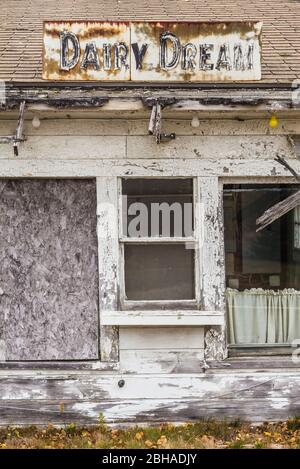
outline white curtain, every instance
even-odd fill
[[[253,289],[241,291],[233,289],[227,289],[226,294],[227,304],[229,344],[270,344],[274,343],[289,344],[295,339],[300,339],[300,291],[292,289],[286,289],[279,291],[259,289]]]

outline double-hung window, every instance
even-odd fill
[[[121,189],[122,221],[120,231],[121,259],[122,259],[121,304],[123,309],[176,309],[180,304],[180,309],[190,309],[197,306],[196,293],[195,287],[197,274],[194,229],[194,179],[151,179],[121,179]]]

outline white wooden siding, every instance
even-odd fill
[[[108,422],[183,421],[204,417],[240,417],[254,421],[283,419],[299,413],[299,368],[290,370],[286,364],[283,370],[274,370],[274,362],[250,372],[247,368],[230,370],[230,364],[224,364],[225,369],[204,371],[203,364],[204,348],[204,327],[159,327],[120,328],[120,370],[109,374],[96,364],[94,370],[73,371],[44,369],[38,372],[24,369],[0,370],[0,415],[2,424],[53,422],[51,423],[97,423],[99,413],[103,413]],[[98,177],[98,199],[117,198],[117,177],[199,177],[198,184],[206,205],[205,216],[216,216],[215,210],[220,210],[218,177],[231,181],[295,182],[290,173],[273,161],[277,153],[290,160],[294,169],[300,173],[300,163],[287,135],[300,133],[300,121],[295,119],[280,119],[277,129],[268,129],[268,118],[241,121],[225,119],[215,120],[201,120],[198,128],[191,128],[189,119],[176,120],[163,118],[163,132],[177,132],[177,140],[157,146],[147,134],[148,119],[125,119],[121,113],[114,119],[95,119],[95,112],[85,112],[86,119],[60,118],[63,112],[47,112],[48,120],[42,120],[39,129],[33,129],[30,121],[25,122],[25,134],[28,140],[20,145],[19,157],[14,157],[11,145],[0,145],[0,177]],[[215,286],[222,288],[220,265],[213,273],[209,264],[215,265],[219,255],[222,262],[222,253],[218,250],[222,242],[222,234],[218,226],[216,235],[211,230],[213,224],[202,233],[208,249],[201,262],[201,273],[208,273],[202,284],[206,309],[218,303],[221,310],[221,299],[216,298]],[[118,331],[103,325],[101,346],[107,359],[116,358],[118,351],[111,349],[112,338]],[[107,264],[100,263],[104,259],[106,246],[102,244],[99,248],[99,271],[108,278],[113,290],[117,289],[117,280]],[[0,136],[15,133],[16,119],[0,120]],[[116,263],[117,243],[110,238],[109,251]],[[109,306],[101,295],[102,309],[117,309],[113,299]],[[121,379],[125,380],[124,388],[117,385]],[[130,103],[123,101],[122,106],[127,109]],[[61,403],[65,403],[65,412],[61,412]],[[143,104],[139,103],[136,108],[143,109]],[[249,114],[255,115],[256,111],[252,109]]]

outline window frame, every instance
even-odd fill
[[[118,192],[119,196],[118,211],[118,231],[119,235],[120,265],[120,304],[121,310],[127,311],[150,310],[159,310],[163,311],[174,310],[199,310],[201,306],[200,289],[200,271],[199,234],[199,230],[196,213],[196,209],[199,198],[198,184],[197,177],[193,176],[177,177],[179,176],[169,177],[152,177],[143,176],[139,177],[118,177]],[[192,198],[193,208],[193,226],[194,224],[193,236],[189,237],[146,237],[138,237],[134,238],[125,235],[123,231],[123,198],[122,183],[124,179],[150,179],[171,180],[188,179],[192,180],[193,190]],[[188,243],[194,243],[194,299],[170,300],[130,300],[126,298],[125,281],[125,244],[139,245],[168,244],[185,244]]]
[[[99,345],[101,362],[119,362],[119,326],[144,327],[150,325],[160,327],[169,326],[224,327],[225,320],[224,289],[224,275],[221,221],[222,199],[222,185],[218,176],[200,176],[192,172],[176,169],[171,175],[159,179],[193,179],[194,222],[194,232],[196,240],[195,261],[195,283],[196,301],[190,304],[190,300],[167,302],[158,301],[154,303],[149,301],[137,302],[122,302],[121,292],[124,287],[124,274],[122,254],[122,232],[120,228],[123,224],[122,215],[122,178],[142,179],[146,178],[157,179],[157,174],[149,176],[147,169],[138,174],[132,174],[105,175],[97,177],[97,224],[99,275],[99,307],[100,341]]]
[[[228,351],[228,358],[253,357],[274,356],[272,357],[281,356],[292,356],[295,346],[288,344],[230,344],[228,341],[228,336],[227,332],[228,328],[228,322],[227,307],[225,303],[225,333],[226,347]],[[281,176],[271,177],[270,176],[264,177],[259,177],[252,176],[248,177],[219,177],[220,189],[220,195],[222,202],[223,220],[221,234],[224,253],[224,260],[225,260],[224,212],[224,186],[235,184],[247,185],[252,184],[260,184],[264,185],[269,184],[276,184],[299,185],[299,182],[293,178]],[[224,293],[226,293],[226,266],[224,261],[224,286],[225,286]]]

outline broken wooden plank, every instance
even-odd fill
[[[290,171],[293,176],[294,176],[296,180],[300,182],[300,177],[297,173],[287,161],[282,157],[278,154],[277,154],[275,158],[275,161],[279,162],[281,164]]]
[[[297,207],[300,203],[300,191],[297,192],[276,204],[264,212],[262,216],[261,216],[256,220],[256,224],[260,226],[256,229],[256,233],[262,230],[268,226],[272,223],[277,220],[290,211]]]
[[[156,118],[156,113],[157,107],[155,103],[152,108],[150,118],[148,130],[149,135],[153,135],[155,130]]]
[[[260,225],[256,230],[257,233],[262,230],[281,217],[298,206],[300,203],[300,191],[296,192],[282,201],[279,202],[268,209],[256,220],[256,225]],[[289,170],[296,180],[300,182],[300,177],[297,173],[289,164],[284,158],[277,154],[275,161],[279,162],[283,166]]]

